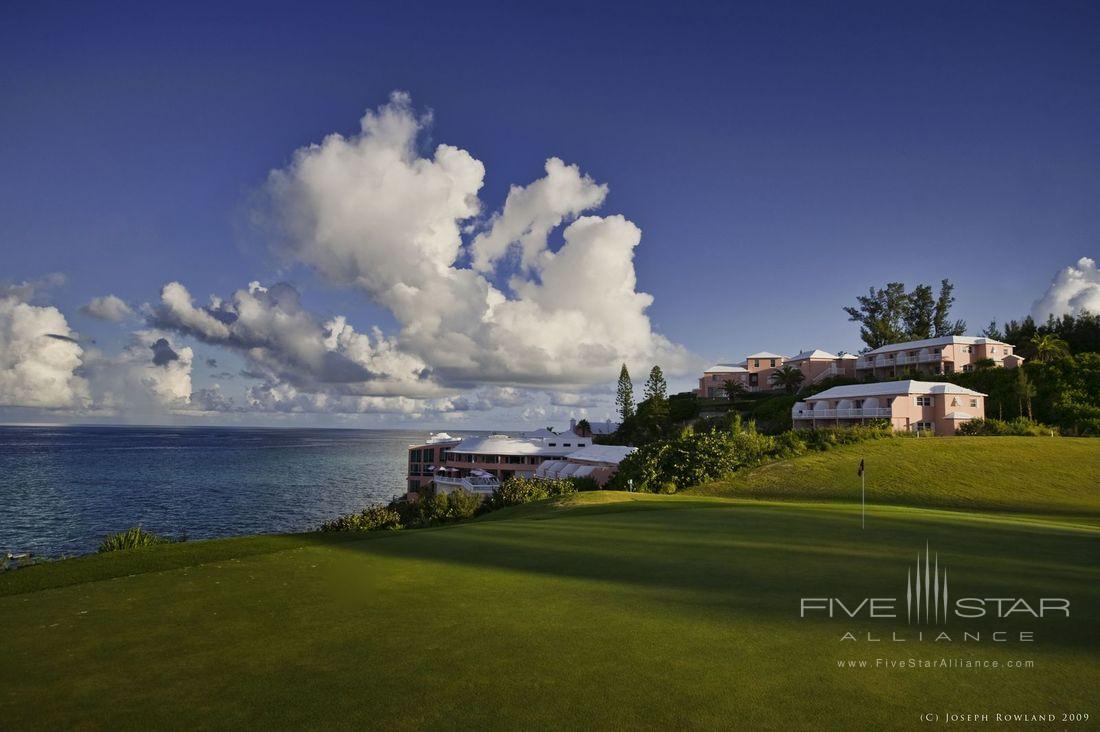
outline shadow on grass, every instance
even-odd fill
[[[1096,561],[1100,544],[1096,533],[1053,532],[1025,525],[946,522],[901,513],[874,517],[866,530],[860,530],[858,513],[783,506],[718,505],[692,510],[681,501],[674,510],[615,511],[600,505],[575,508],[551,521],[490,521],[400,533],[391,541],[347,544],[341,549],[392,558],[446,564],[454,568],[525,573],[581,582],[576,591],[596,591],[626,585],[645,592],[648,599],[711,614],[753,614],[782,622],[797,622],[800,597],[898,597],[904,605],[907,570],[927,544],[951,572],[954,591],[973,597],[1068,597],[1081,610],[1100,605],[1100,570]],[[1043,623],[1045,639],[1071,645],[1096,647],[1098,634],[1079,611],[1071,620]],[[1034,618],[1018,617],[996,622],[997,630],[1033,630]],[[967,629],[984,627],[976,620]]]

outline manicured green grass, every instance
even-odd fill
[[[518,507],[466,525],[380,534],[342,543],[319,535],[253,538],[148,548],[128,562],[110,555],[22,570],[0,579],[14,593],[2,598],[0,718],[8,729],[129,728],[424,728],[885,729],[918,727],[920,713],[1084,711],[1096,718],[1095,689],[1100,687],[1100,641],[1093,611],[1100,603],[1100,531],[1086,527],[902,507],[872,506],[864,531],[855,505],[749,502],[704,496],[641,496],[608,492],[573,496],[537,506]],[[842,632],[910,632],[904,621],[799,619],[801,596],[904,596],[906,571],[926,542],[950,571],[953,589],[976,597],[1059,595],[1074,603],[1070,619],[968,621],[967,630],[1033,630],[1034,643],[841,643]],[[1034,662],[1034,668],[903,670],[837,668],[837,661],[939,657]]]
[[[856,472],[861,458],[865,459],[868,502],[968,510],[1073,516],[1080,520],[1100,520],[1100,440],[1090,438],[970,437],[965,438],[891,439],[865,442],[764,465],[719,482],[693,489],[692,493],[703,495],[809,501],[859,501],[860,481]]]

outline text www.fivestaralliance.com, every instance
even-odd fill
[[[997,660],[940,657],[929,659],[908,658],[896,659],[879,658],[875,659],[836,659],[836,667],[842,669],[916,670],[999,670],[1030,669],[1035,667],[1035,662],[1030,659],[1019,659]]]

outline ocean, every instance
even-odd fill
[[[72,556],[96,551],[105,534],[140,524],[146,529],[178,538],[200,539],[258,533],[294,532],[316,529],[322,521],[404,493],[407,446],[428,436],[426,431],[79,426],[69,427],[0,427],[0,552],[29,552],[46,557]]]

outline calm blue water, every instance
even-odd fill
[[[404,493],[407,445],[425,437],[427,433],[377,430],[102,427],[0,427],[0,551],[29,552],[50,557],[94,552],[105,534],[140,524],[151,531],[196,539],[255,533],[287,532],[315,529],[321,521]]]

